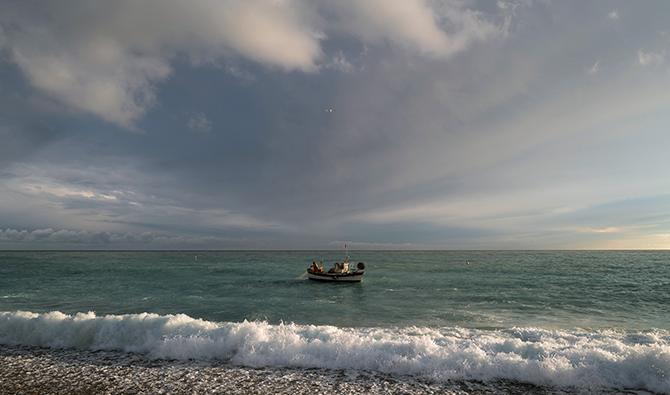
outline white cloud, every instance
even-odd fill
[[[66,51],[59,53],[48,49],[44,50],[37,46],[12,47],[12,57],[34,86],[74,108],[83,111],[92,113],[107,121],[129,126],[155,102],[155,95],[153,82],[161,80],[168,76],[171,70],[167,62],[159,58],[142,56],[128,56],[122,60],[110,59],[99,64],[90,64],[70,55]]]
[[[335,240],[328,243],[328,246],[334,247],[340,249],[343,245],[347,244],[349,249],[354,250],[407,250],[426,249],[427,244],[419,244],[406,242],[402,243],[371,242],[363,241],[349,241]]]
[[[603,240],[594,240],[589,242],[589,244],[579,245],[578,248],[599,249],[615,249],[619,250],[632,249],[648,249],[653,250],[658,249],[665,250],[670,249],[670,233],[659,233],[649,232],[638,234],[634,233],[628,234],[622,234],[618,237],[606,238]]]
[[[565,205],[569,203],[577,204],[588,195],[587,191],[562,185],[558,187],[546,187],[541,190],[531,187],[521,190],[503,193],[468,194],[463,197],[446,198],[430,201],[414,201],[405,203],[395,207],[377,208],[370,211],[354,214],[351,219],[358,221],[375,224],[388,224],[408,222],[435,224],[439,226],[446,225],[475,228],[504,229],[527,226],[541,217],[551,217],[569,212]],[[578,195],[580,199],[571,197]]]
[[[54,184],[27,183],[20,186],[21,190],[26,193],[32,195],[39,195],[46,194],[61,198],[74,198],[87,199],[101,201],[117,201],[118,199],[116,195],[97,192],[86,189],[75,188]]]
[[[332,58],[330,62],[326,66],[328,68],[347,73],[353,71],[355,67],[351,64],[342,51],[338,51]]]
[[[227,1],[205,0],[186,2],[177,0],[113,1],[71,0],[66,7],[58,3],[20,2],[5,6],[0,17],[0,43],[4,41],[11,58],[23,72],[34,87],[77,110],[129,128],[156,102],[156,85],[174,72],[171,63],[177,56],[185,56],[197,64],[239,57],[288,71],[315,72],[326,59],[320,47],[328,31],[343,31],[368,43],[384,41],[434,56],[446,56],[463,49],[472,41],[486,37],[496,29],[480,19],[478,14],[458,7],[442,5],[435,10],[422,0],[388,2],[381,0],[312,3],[305,0],[235,0]],[[335,55],[334,65],[346,71],[349,67],[345,57]],[[440,25],[447,23],[450,27],[449,34]]]
[[[187,234],[194,229],[207,232],[228,229],[252,231],[287,230],[291,228],[276,221],[262,219],[244,212],[217,207],[196,208],[188,205],[193,195],[189,194],[185,202],[161,194],[157,191],[142,190],[147,184],[143,176],[127,166],[120,165],[112,171],[92,167],[84,169],[45,165],[15,165],[7,169],[9,175],[0,184],[0,219],[12,223],[11,218],[20,218],[26,226],[80,228],[103,232],[122,232],[129,226],[143,228],[142,224],[149,224],[154,228],[159,228]],[[161,178],[160,184],[166,182],[166,178]]]
[[[659,65],[665,62],[665,51],[657,52],[647,52],[639,49],[638,54],[638,60],[640,65],[645,66],[650,66]]]
[[[26,1],[6,8],[0,20],[4,28],[11,57],[35,87],[78,110],[96,115],[108,121],[129,127],[155,103],[155,84],[172,73],[170,62],[175,56],[185,55],[194,60],[216,60],[224,56],[238,56],[286,70],[315,71],[322,52],[319,44],[320,34],[309,24],[311,17],[294,1],[213,1],[183,2],[175,0],[119,1],[114,2],[75,0],[64,7],[60,4],[39,4],[36,8]]]
[[[619,227],[580,227],[576,229],[578,232],[587,233],[619,233],[623,231],[623,228]]]
[[[597,74],[599,72],[600,68],[600,61],[596,61],[591,67],[588,71],[588,74],[593,75]]]
[[[208,248],[224,246],[228,247],[249,249],[248,239],[218,236],[190,235],[151,231],[127,232],[94,231],[86,230],[48,227],[44,228],[26,229],[4,228],[0,227],[0,247],[5,248],[73,248],[74,245],[78,248],[137,248],[141,249],[150,248],[172,249],[179,248]]]
[[[612,20],[618,20],[619,18],[619,14],[617,9],[614,9],[608,13],[607,17]]]
[[[87,245],[106,244],[117,244],[121,243],[125,245],[137,244],[141,245],[158,241],[184,241],[184,237],[157,233],[153,232],[113,232],[80,230],[45,228],[41,228],[30,230],[26,229],[0,228],[0,244],[5,243],[21,244],[28,243],[67,244],[83,244]]]
[[[437,25],[436,16],[431,8],[422,1],[413,0],[390,2],[382,0],[362,1],[353,1],[339,2],[340,6],[339,11],[342,15],[342,20],[346,21],[344,27],[349,32],[357,35],[370,42],[386,39],[394,43],[414,47],[425,53],[440,55],[446,53],[449,47],[449,41],[446,34]]]
[[[397,45],[414,49],[424,54],[440,57],[448,56],[465,48],[474,40],[486,38],[498,30],[495,26],[481,19],[477,13],[445,3],[431,8],[425,1],[419,0],[393,1],[377,0],[360,1],[349,0],[330,3],[338,15],[339,29],[359,37],[364,41],[372,43],[384,40]],[[448,23],[451,27],[454,34],[449,34],[442,28],[441,23]]]
[[[206,116],[204,113],[197,113],[192,115],[187,122],[187,126],[191,131],[198,132],[207,132],[211,131],[212,127],[212,123]]]
[[[93,239],[108,240],[110,237],[100,237],[103,235],[109,236],[109,233],[105,232],[74,231],[65,229],[57,230],[50,228],[36,229],[32,230],[7,228],[5,229],[0,229],[0,243],[5,243],[10,242],[19,243],[39,241],[44,242],[72,242],[76,243],[89,242]]]
[[[71,200],[94,201],[103,204],[109,203],[114,204],[125,198],[126,192],[117,190],[95,188],[91,186],[83,187],[80,185],[61,181],[46,175],[47,171],[34,166],[25,166],[19,165],[8,168],[14,173],[12,178],[5,178],[1,190],[6,193],[12,192],[21,194],[25,198],[35,197],[40,198]],[[107,176],[107,174],[98,174],[99,177]]]

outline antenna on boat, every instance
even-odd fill
[[[344,244],[345,254],[345,261],[347,262],[349,261],[348,248],[346,241]]]

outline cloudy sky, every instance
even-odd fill
[[[414,249],[670,248],[670,2],[665,0],[637,2],[624,1],[254,0],[181,0],[54,1],[0,0],[0,248],[176,248],[338,248],[346,239],[356,248]]]

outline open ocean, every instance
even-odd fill
[[[5,252],[0,252],[0,344],[11,347],[79,350],[83,353],[101,350],[153,360],[200,361],[263,369],[321,369],[408,377],[428,383],[507,381],[569,391],[633,391],[670,392],[670,252],[634,251],[350,251],[352,262],[366,262],[366,273],[362,283],[336,284],[308,281],[303,274],[313,259],[323,260],[326,267],[343,257],[340,251],[130,252]]]

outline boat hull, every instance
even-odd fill
[[[364,272],[344,273],[312,273],[308,271],[307,274],[310,280],[320,281],[337,282],[359,282],[363,279]]]

